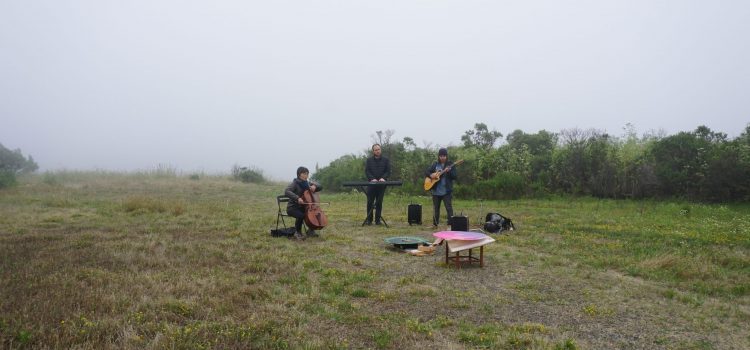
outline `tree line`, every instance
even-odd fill
[[[668,135],[652,133],[639,136],[632,125],[626,125],[622,136],[617,137],[597,130],[567,129],[556,133],[542,130],[534,134],[516,130],[505,136],[505,142],[499,144],[504,135],[482,123],[476,123],[473,129],[465,131],[461,138],[462,144],[448,147],[451,160],[465,159],[459,170],[459,178],[454,188],[454,196],[461,198],[508,199],[557,195],[585,195],[603,198],[675,198],[711,202],[745,201],[750,199],[750,123],[738,137],[731,139],[724,133],[714,131],[705,126],[700,126],[693,131]],[[395,190],[410,194],[423,194],[424,170],[437,158],[437,147],[426,145],[420,148],[411,137],[395,140],[393,130],[378,131],[375,141],[381,143],[384,155],[390,159],[393,170],[391,180],[403,180],[404,186]],[[324,167],[315,169],[314,179],[330,190],[343,189],[342,182],[364,179],[364,163],[369,151],[358,155],[352,154],[342,156]]]

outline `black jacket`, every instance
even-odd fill
[[[379,158],[375,158],[373,155],[366,160],[365,173],[368,181],[382,178],[387,180],[391,174],[391,168],[390,164],[389,159],[383,156]]]
[[[450,171],[441,175],[440,181],[444,181],[445,183],[447,192],[452,192],[453,182],[457,177],[456,167],[452,167]],[[439,164],[436,160],[425,172],[425,177],[430,177],[430,175],[437,171],[437,165]],[[452,166],[454,162],[450,161],[446,161],[445,167]]]
[[[301,207],[297,202],[298,200],[303,194],[305,190],[302,185],[303,181],[299,178],[295,178],[287,187],[285,191],[285,195],[290,198],[287,205],[287,208],[296,207]],[[317,183],[310,181],[308,181],[310,185],[316,185],[316,192],[322,191],[322,187]]]

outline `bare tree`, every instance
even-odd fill
[[[376,143],[380,144],[383,148],[390,144],[391,137],[395,134],[395,130],[390,129],[384,130],[386,131],[379,130],[375,132],[375,135],[371,135],[371,139],[373,144]]]

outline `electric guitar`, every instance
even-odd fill
[[[459,165],[465,161],[463,160],[459,160],[454,163],[450,166],[442,170],[434,172],[431,176],[426,177],[424,183],[424,190],[427,191],[431,189],[440,179],[441,176],[446,172],[450,171],[454,165],[455,166]],[[433,180],[432,176],[436,176]]]

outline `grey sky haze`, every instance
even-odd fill
[[[32,155],[43,170],[67,169],[148,170],[162,163],[184,171],[228,172],[234,164],[256,166],[275,179],[291,179],[297,166],[323,166],[344,154],[360,154],[369,147],[375,130],[395,130],[395,138],[411,137],[420,145],[460,144],[460,136],[478,121],[506,134],[518,128],[528,133],[590,127],[621,136],[625,123],[632,123],[640,133],[660,129],[668,134],[693,130],[701,124],[736,137],[750,121],[750,1],[511,1],[175,1],[0,1],[0,144]]]

